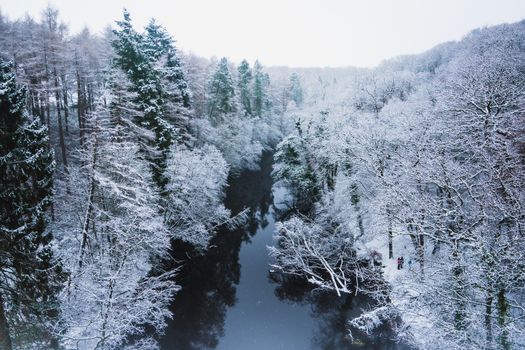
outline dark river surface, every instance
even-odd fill
[[[389,331],[385,329],[370,337],[357,334],[353,343],[347,336],[346,321],[353,316],[358,316],[363,308],[367,307],[367,298],[350,296],[337,297],[334,293],[316,291],[303,280],[290,280],[271,272],[267,246],[272,245],[275,226],[275,211],[286,192],[281,189],[272,188],[271,170],[272,164],[272,154],[263,155],[260,171],[247,171],[230,180],[225,203],[234,214],[247,207],[251,210],[248,222],[238,229],[221,231],[211,243],[211,247],[205,255],[189,253],[187,247],[175,248],[175,256],[182,264],[176,280],[182,287],[171,306],[174,316],[160,340],[162,350],[212,349],[225,350],[263,350],[282,349],[291,350],[322,349],[358,349],[398,350],[407,349],[389,339]]]

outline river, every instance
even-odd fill
[[[250,208],[250,218],[243,227],[233,230],[224,229],[211,241],[211,246],[205,255],[188,252],[188,247],[181,246],[175,247],[175,255],[181,266],[176,280],[182,287],[171,306],[174,316],[160,340],[161,350],[215,349],[220,350],[258,350],[355,349],[400,350],[406,348],[390,340],[390,332],[385,329],[372,336],[359,335],[352,342],[347,335],[346,322],[350,317],[359,315],[362,308],[366,308],[368,301],[363,297],[346,296],[338,298],[334,293],[314,291],[306,282],[296,279],[285,279],[271,271],[267,247],[273,244],[273,234],[275,227],[275,211],[285,192],[281,189],[272,188],[271,170],[272,164],[272,155],[268,153],[261,158],[261,169],[257,171],[245,171],[238,177],[230,179],[225,204],[234,214],[246,207]]]

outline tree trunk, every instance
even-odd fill
[[[48,88],[47,83],[46,83],[45,102],[46,114],[47,120],[48,134],[52,133],[51,132],[50,117],[51,114],[50,109],[50,100]]]
[[[88,90],[87,88],[88,98],[88,103],[89,109],[92,113],[94,110],[94,97],[92,83],[88,84]]]
[[[425,245],[424,234],[417,233],[420,231],[417,227],[415,229],[413,223],[414,221],[410,218],[408,226],[408,232],[415,232],[410,234],[410,237],[416,252],[416,261],[419,262],[422,277],[424,275],[425,251]]]
[[[43,125],[45,124],[43,119],[39,112],[40,112],[38,108],[38,101],[34,91],[35,90],[29,89],[29,94],[28,92],[29,97],[28,98],[30,102],[30,110],[32,115],[37,116],[39,117],[40,121]]]
[[[68,122],[69,118],[68,99],[68,94],[66,81],[65,76],[64,74],[62,77],[62,83],[63,105],[65,125],[65,129],[66,135],[69,134],[69,129]]]
[[[80,145],[82,146],[84,143],[84,99],[83,86],[79,68],[79,64],[77,60],[75,61],[76,69],[77,93],[77,109],[78,121],[79,135]]]
[[[38,104],[39,111],[42,122],[43,125],[47,125],[46,119],[45,116],[45,100],[43,95],[39,93],[38,98],[39,99]],[[48,135],[50,131],[48,129]]]
[[[50,87],[49,78],[49,71],[47,57],[47,53],[44,54],[45,75],[45,103],[46,107],[47,119],[48,134],[50,134],[51,130],[50,121],[50,106],[49,85]]]
[[[9,330],[5,311],[4,306],[4,301],[2,296],[0,293],[0,350],[12,350],[12,346],[11,339],[9,334]]]
[[[493,337],[492,330],[492,309],[493,299],[492,290],[488,290],[485,305],[485,318],[486,340],[486,348],[491,350],[492,346],[492,341]]]
[[[418,237],[418,259],[420,264],[421,274],[424,275],[425,253],[424,234],[419,234]]]
[[[95,172],[97,160],[98,144],[97,126],[97,122],[95,118],[95,129],[94,134],[95,140],[93,148],[92,159],[91,172],[89,194],[88,201],[88,205],[82,229],[82,239],[80,252],[79,259],[79,268],[82,268],[83,263],[84,253],[89,242],[89,237],[88,235],[89,227],[91,224],[93,216],[93,211],[94,209],[93,204],[95,197],[96,184],[95,179]]]
[[[105,309],[106,309],[103,317],[101,341],[99,343],[101,349],[105,349],[106,332],[110,311],[112,311],[113,300],[114,284],[114,279],[112,278],[109,282],[108,289],[109,291],[107,300],[105,304]]]
[[[458,242],[454,240],[452,248],[452,272],[454,280],[454,285],[453,287],[455,296],[457,300],[455,303],[454,318],[454,326],[456,330],[460,331],[464,331],[467,326],[466,304],[465,300],[466,296],[466,283],[464,273],[465,273],[464,268],[461,264],[460,253],[460,247]]]
[[[56,107],[57,109],[57,115],[59,134],[59,139],[61,150],[63,161],[64,168],[67,174],[68,168],[67,153],[65,143],[63,127],[61,115],[60,93],[57,73],[55,68],[54,72],[55,88]]]
[[[388,236],[388,245],[389,259],[393,259],[394,258],[393,249],[393,236],[392,225],[390,220],[389,218]]]
[[[499,291],[497,296],[498,310],[498,323],[500,327],[500,331],[499,342],[501,346],[501,349],[507,350],[511,350],[511,345],[508,338],[508,331],[506,327],[507,310],[508,306],[505,294],[505,289],[503,286]]]

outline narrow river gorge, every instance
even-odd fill
[[[266,152],[261,161],[261,169],[257,171],[245,171],[238,177],[230,179],[225,204],[235,214],[246,208],[250,208],[250,215],[247,223],[238,229],[221,231],[211,243],[211,247],[205,255],[190,254],[187,247],[180,246],[175,249],[175,257],[182,264],[176,280],[182,287],[171,306],[174,318],[168,322],[168,327],[160,341],[162,350],[211,349],[233,350],[308,349],[356,349],[399,350],[405,348],[392,341],[389,329],[384,329],[369,337],[362,334],[354,334],[354,341],[349,340],[346,323],[349,318],[357,316],[368,303],[365,297],[349,295],[338,298],[334,293],[316,291],[304,281],[295,279],[285,279],[271,270],[267,246],[272,245],[276,219],[276,213],[286,194],[282,188],[273,187],[271,175],[272,165],[272,154]]]
[[[142,1],[0,0],[0,350],[525,350],[525,0],[439,1],[421,6],[422,1],[249,1],[231,0],[171,1]]]

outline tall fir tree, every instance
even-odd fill
[[[217,68],[211,79],[209,87],[209,96],[208,103],[209,117],[216,123],[220,122],[225,114],[234,112],[236,110],[235,105],[235,92],[233,80],[230,72],[228,59],[222,58],[219,63]]]
[[[302,105],[304,96],[303,95],[303,91],[299,75],[296,73],[292,73],[290,76],[290,83],[289,88],[290,98],[295,102],[296,106],[301,107]]]
[[[167,180],[165,174],[166,162],[169,152],[169,148],[174,140],[175,134],[173,126],[165,119],[165,94],[161,80],[162,72],[155,68],[157,59],[162,55],[162,47],[169,40],[164,36],[153,39],[152,33],[147,41],[144,36],[134,30],[129,12],[124,10],[124,17],[122,21],[117,21],[118,29],[114,30],[115,38],[112,44],[116,55],[114,62],[116,66],[125,72],[132,84],[132,91],[137,94],[137,106],[142,113],[135,122],[139,125],[147,128],[155,133],[154,145],[158,152],[151,159],[153,178],[161,193],[164,193]]]
[[[17,329],[29,327],[40,334],[39,338],[47,338],[48,334],[44,326],[46,319],[56,317],[58,308],[55,297],[63,280],[63,274],[59,262],[54,258],[52,248],[52,234],[47,230],[48,214],[52,204],[54,161],[54,154],[49,148],[47,128],[36,118],[30,117],[25,108],[25,89],[17,87],[11,64],[0,61],[0,181],[2,185],[0,189],[0,349],[12,349],[10,335],[20,333]]]
[[[145,49],[145,53],[152,62],[152,67],[158,72],[157,75],[160,80],[160,91],[164,102],[163,111],[165,120],[176,129],[176,138],[180,142],[188,139],[189,129],[189,125],[191,96],[181,60],[176,49],[174,40],[166,30],[153,19],[152,19],[145,28],[144,41],[143,45]]]
[[[156,69],[160,70],[162,79],[164,79],[164,85],[167,85],[165,90],[171,102],[178,104],[182,107],[186,108],[190,108],[191,97],[180,58],[175,47],[175,42],[169,33],[153,19],[152,19],[146,27],[145,30],[144,42],[145,52],[148,57],[158,64]]]
[[[270,106],[270,101],[268,95],[268,91],[270,82],[268,74],[265,73],[262,66],[259,61],[256,61],[254,65],[253,80],[253,111],[254,115],[261,117],[268,110]]]
[[[251,90],[251,85],[253,77],[251,69],[248,62],[245,60],[243,60],[238,67],[238,87],[239,93],[240,103],[244,111],[244,115],[251,115],[252,113],[251,101],[252,97]]]

